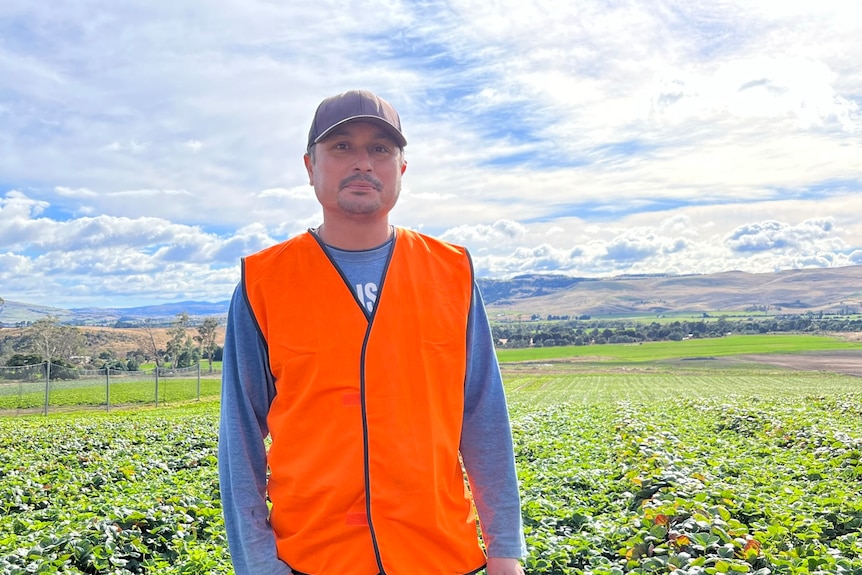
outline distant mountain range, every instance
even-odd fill
[[[792,270],[761,274],[738,272],[676,276],[667,275],[623,276],[599,279],[556,275],[525,275],[507,279],[478,279],[490,315],[505,314],[591,316],[631,313],[654,313],[770,310],[797,313],[816,311],[839,313],[862,313],[862,266]],[[193,318],[226,316],[230,301],[209,302],[187,301],[129,308],[88,308],[66,309],[41,306],[6,300],[0,311],[0,324],[9,326],[50,316],[58,317],[63,322],[85,325],[133,325],[144,320],[168,323],[183,311]]]
[[[862,313],[862,266],[792,270],[757,274],[735,271],[712,274],[673,276],[669,275],[623,276],[602,279],[562,278],[558,276],[526,276],[502,282],[493,281],[482,288],[490,312],[548,315],[584,315],[599,316],[619,314],[657,314],[673,312],[764,311],[794,313],[814,312],[839,313]]]
[[[36,305],[7,300],[4,307],[0,307],[0,325],[11,326],[23,322],[30,322],[47,317],[57,317],[61,322],[85,325],[128,324],[138,324],[146,319],[157,323],[169,323],[179,314],[184,312],[193,318],[214,316],[221,317],[228,315],[229,300],[214,302],[187,301],[126,308],[77,308],[67,309]]]

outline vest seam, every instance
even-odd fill
[[[368,342],[373,324],[374,312],[368,324],[361,349],[360,360],[360,391],[363,443],[363,466],[366,513],[369,531],[378,568],[383,573],[382,559],[371,510],[370,467],[369,456],[370,458],[369,438],[368,419],[366,399],[366,374],[365,367]]]
[[[466,248],[463,248],[463,252],[466,256],[469,267],[470,286],[470,293],[467,322],[467,328],[465,331],[465,357],[470,358],[470,347],[469,335],[471,328],[475,329],[476,326],[471,326],[473,316],[473,311],[475,303],[475,275],[472,258],[469,252]],[[466,392],[468,374],[465,365],[464,389]]]
[[[241,264],[241,277],[242,293],[245,304],[251,315],[258,337],[262,343],[267,369],[270,373],[270,377],[275,381],[275,377],[272,371],[270,360],[269,343],[263,332],[258,318],[254,308],[251,303],[248,293],[248,278],[246,274],[246,259],[242,257]]]

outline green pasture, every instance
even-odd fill
[[[106,385],[105,379],[60,380],[49,383],[49,408],[63,408],[107,406],[109,401],[111,405],[141,405],[156,402],[156,385],[154,377],[145,379],[115,380]],[[218,397],[220,390],[220,379],[206,378],[202,375],[199,389],[197,379],[161,378],[158,385],[158,402],[163,403],[173,403],[197,399],[199,391],[201,397]],[[43,409],[45,404],[45,381],[15,382],[0,383],[0,411]]]
[[[769,334],[765,335],[741,335],[716,338],[690,339],[676,342],[672,341],[646,342],[638,344],[618,344],[512,349],[500,349],[497,353],[500,362],[512,362],[575,358],[594,358],[607,361],[638,362],[705,357],[719,357],[748,354],[777,353],[800,353],[831,350],[862,349],[862,342],[851,342],[834,337],[799,334]]]

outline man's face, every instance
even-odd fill
[[[325,212],[358,217],[387,214],[395,206],[401,187],[401,177],[406,168],[402,153],[385,129],[369,122],[355,121],[341,126],[315,145],[313,159],[306,153],[305,162],[311,184]]]

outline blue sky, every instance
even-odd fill
[[[126,307],[171,301],[228,299],[239,277],[239,258],[320,223],[320,213],[302,165],[304,143],[313,111],[322,98],[351,88],[371,89],[392,102],[401,114],[408,143],[402,195],[391,221],[468,246],[479,276],[500,278],[534,271],[598,277],[635,273],[769,272],[782,269],[862,264],[862,7],[846,0],[701,2],[641,0],[556,2],[527,0],[274,2],[260,0],[12,2],[0,6],[0,296],[8,300],[63,307]]]

